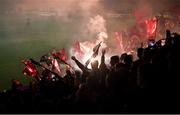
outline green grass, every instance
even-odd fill
[[[48,19],[37,20],[32,20],[30,24],[28,25],[27,25],[25,20],[22,18],[7,16],[6,17],[2,16],[0,19],[0,31],[0,53],[1,51],[0,60],[0,90],[9,89],[11,84],[11,79],[19,79],[23,84],[27,84],[31,79],[31,78],[23,75],[22,72],[24,66],[21,62],[22,59],[35,58],[33,59],[39,60],[40,56],[48,52],[53,48],[59,49],[64,48],[68,48],[73,41],[72,40],[75,35],[74,33],[78,33],[77,26],[78,23],[72,22],[67,23],[56,20]]]

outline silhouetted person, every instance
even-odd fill
[[[141,64],[143,64],[143,50],[145,49],[141,48],[138,48],[137,53],[138,60],[134,61],[132,67],[132,74],[134,78],[135,81],[136,79],[136,85],[139,86],[140,86],[140,82],[142,82],[140,78],[138,76],[138,70]]]
[[[82,81],[85,82],[86,81],[86,77],[89,75],[89,71],[90,71],[86,66],[85,68],[85,64],[84,66],[79,60],[77,60],[75,56],[72,56],[71,59],[74,60],[77,65],[82,71],[83,72],[82,75]]]

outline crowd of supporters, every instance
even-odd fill
[[[87,68],[76,59],[73,55],[72,58],[82,71],[75,71],[75,73],[71,73],[71,71],[67,70],[66,75],[58,80],[54,81],[49,80],[33,81],[27,86],[23,86],[19,81],[15,80],[12,81],[12,89],[0,93],[0,113],[180,113],[179,106],[179,84],[180,71],[179,67],[180,57],[180,36],[176,33],[171,33],[168,29],[166,32],[165,44],[162,44],[162,40],[157,41],[154,45],[150,45],[146,48],[138,48],[137,51],[138,60],[133,61],[133,56],[126,53],[120,55],[115,55],[110,58],[110,68],[105,63],[106,53],[103,49],[100,63],[96,60],[91,63],[91,69]]]

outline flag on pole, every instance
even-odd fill
[[[99,51],[99,49],[101,45],[102,42],[100,42],[100,43],[96,45],[93,49],[93,53],[92,57],[94,58],[98,55]]]
[[[68,57],[68,56],[64,48],[59,51],[59,52],[55,50],[54,50],[50,53],[55,57],[57,57],[64,61],[67,61]]]
[[[78,56],[82,58],[84,55],[84,53],[81,49],[80,42],[78,41],[77,40],[73,46],[74,53],[75,52],[76,52],[80,55]]]
[[[56,76],[58,76],[58,78],[61,78],[61,76],[55,72],[52,71],[41,64],[33,59],[30,59],[30,60],[32,63],[45,69],[49,72],[50,72]]]
[[[100,43],[96,45],[93,49],[93,53],[91,57],[86,61],[85,66],[86,68],[88,66],[92,59],[96,57],[97,56],[99,52],[99,48],[100,48],[102,42],[100,42]]]
[[[23,70],[23,74],[26,75],[30,76],[35,77],[38,75],[38,72],[35,66],[32,62],[31,60],[23,60],[22,63],[25,64],[25,68]]]
[[[52,62],[52,71],[53,71],[59,74],[61,73],[60,66],[57,60],[58,59],[53,59]]]
[[[66,61],[68,60],[68,56],[64,48],[59,51],[59,56],[61,60]]]
[[[50,59],[50,55],[48,54],[43,55],[40,59],[40,62],[43,62],[47,64],[47,65],[51,65],[51,61],[53,60]]]
[[[57,60],[53,62],[52,60],[52,65],[54,63],[56,65],[56,67],[60,67],[60,65],[58,64],[58,61],[60,61],[60,63],[62,63],[72,68],[72,66],[66,62],[68,60],[68,56],[64,48],[62,49],[58,52],[54,50],[51,53],[55,60]],[[57,69],[60,72],[59,70],[61,69]],[[57,59],[58,59],[58,60]],[[56,64],[55,63],[56,63]],[[58,64],[58,65],[57,64]],[[59,65],[59,66],[58,66]]]

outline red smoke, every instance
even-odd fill
[[[62,49],[58,52],[59,51],[53,50],[51,53],[52,55],[59,58],[64,61],[67,61],[68,60],[68,56],[64,48]]]
[[[157,21],[156,17],[153,18],[145,21],[147,29],[147,37],[150,38],[154,38],[156,35],[157,25]]]

